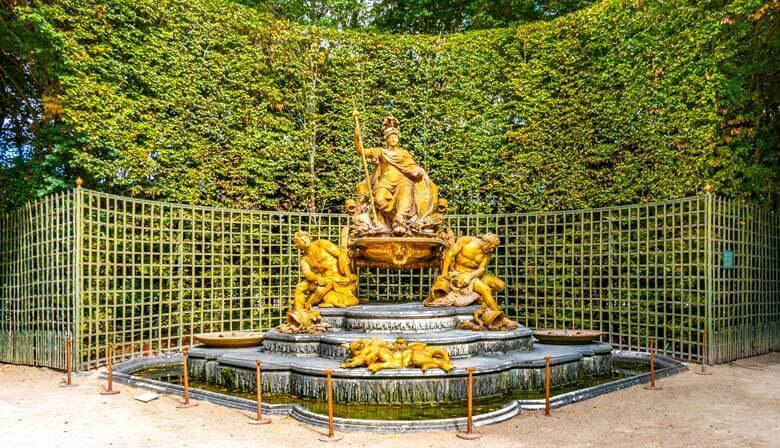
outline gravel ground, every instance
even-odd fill
[[[699,376],[689,371],[658,381],[663,390],[649,391],[639,386],[553,410],[551,418],[539,413],[525,413],[506,422],[481,428],[484,435],[479,441],[461,441],[451,432],[400,434],[345,433],[342,442],[326,444],[317,441],[321,429],[308,426],[286,417],[273,417],[272,425],[250,426],[244,413],[203,402],[197,407],[185,410],[175,409],[175,397],[166,395],[146,405],[131,398],[144,390],[118,385],[119,395],[106,397],[97,393],[102,382],[95,371],[75,377],[78,387],[70,389],[57,387],[63,374],[47,369],[0,364],[0,446],[5,447],[210,447],[304,447],[331,446],[379,448],[403,445],[407,447],[561,447],[565,446],[592,447],[676,447],[780,447],[780,352],[738,361],[735,365],[712,366],[713,376]]]

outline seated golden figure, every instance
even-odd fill
[[[402,338],[398,338],[393,344],[374,338],[357,340],[341,346],[349,349],[352,356],[339,366],[345,368],[367,367],[372,373],[384,369],[419,368],[424,372],[433,368],[438,368],[448,372],[454,368],[451,362],[449,353],[444,349],[437,347],[430,347],[420,342],[408,343]]]
[[[345,208],[351,217],[349,231],[351,256],[356,265],[362,265],[405,269],[438,266],[441,253],[446,244],[444,238],[444,216],[448,201],[439,198],[439,190],[422,167],[418,165],[410,153],[400,146],[400,125],[398,120],[391,116],[384,118],[382,132],[386,144],[382,147],[364,148],[356,111],[355,112],[355,146],[363,164],[364,178],[356,186],[356,198],[346,201]],[[371,173],[369,165],[375,167]]]
[[[327,331],[327,327],[317,324],[320,318],[319,313],[311,308],[315,306],[324,307],[347,307],[357,305],[360,301],[355,295],[357,276],[352,273],[347,250],[323,239],[313,241],[307,232],[297,232],[294,236],[294,243],[301,252],[300,269],[304,278],[297,284],[294,292],[292,307],[287,313],[287,324],[279,327],[278,331],[294,333]]]
[[[433,235],[437,233],[443,222],[441,215],[446,202],[439,202],[439,188],[433,183],[424,169],[416,163],[411,154],[400,146],[400,122],[392,115],[383,120],[384,147],[363,148],[359,125],[355,127],[355,145],[358,153],[365,162],[366,178],[357,185],[357,200],[347,205],[354,218],[352,232],[354,236],[388,235],[399,236],[424,235]],[[375,168],[373,174],[369,174],[366,160],[370,160]]]
[[[493,275],[486,272],[494,251],[500,243],[498,236],[489,233],[480,237],[464,236],[457,239],[454,244],[445,251],[442,261],[441,272],[434,282],[430,295],[423,303],[427,306],[467,306],[478,301],[483,305],[474,315],[474,322],[462,322],[461,328],[480,330],[505,330],[517,328],[518,324],[505,317],[493,294],[504,288],[504,281]]]

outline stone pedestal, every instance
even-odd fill
[[[289,334],[272,331],[266,332],[262,348],[240,349],[214,349],[196,346],[189,351],[190,372],[193,377],[240,391],[251,392],[255,386],[254,369],[257,358],[263,363],[263,392],[285,393],[303,397],[322,399],[326,398],[325,371],[333,371],[334,398],[337,402],[360,403],[437,403],[466,400],[466,368],[474,367],[474,398],[496,396],[518,390],[542,390],[544,386],[545,355],[551,355],[551,378],[553,387],[577,382],[582,375],[607,374],[611,372],[611,346],[601,343],[573,346],[535,344],[531,331],[523,326],[511,331],[482,332],[457,329],[458,323],[470,318],[473,308],[429,308],[416,303],[391,305],[364,305],[343,309],[320,309],[322,316],[335,330],[329,333],[315,334]],[[341,345],[358,339],[371,337],[392,341],[399,337],[445,348],[450,354],[455,368],[448,373],[435,368],[424,373],[418,369],[383,370],[373,374],[364,368],[343,369],[338,366],[349,354]]]

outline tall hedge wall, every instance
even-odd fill
[[[577,208],[680,197],[698,192],[709,181],[720,194],[768,202],[780,189],[780,164],[776,130],[777,94],[766,87],[778,75],[777,7],[752,0],[691,2],[681,1],[607,0],[550,22],[443,36],[375,34],[296,26],[270,18],[248,7],[222,0],[65,0],[16,9],[15,21],[38,34],[48,47],[47,74],[55,80],[47,97],[52,103],[46,126],[59,130],[37,136],[34,144],[55,149],[63,165],[52,169],[62,177],[83,176],[91,188],[172,201],[270,209],[337,210],[361,176],[361,165],[352,145],[352,103],[359,109],[367,143],[378,144],[381,116],[393,112],[401,121],[403,143],[428,170],[456,211],[469,212]],[[36,51],[23,48],[24,57],[36,61]]]

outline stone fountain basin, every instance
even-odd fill
[[[459,430],[465,430],[466,417],[432,420],[370,420],[336,416],[334,420],[335,427],[340,430],[353,430],[396,433],[401,432]],[[181,357],[178,353],[153,357],[145,357],[123,362],[114,366],[114,380],[137,387],[141,387],[164,393],[183,394],[182,386],[151,379],[134,376],[134,372],[145,369],[181,364]],[[650,373],[643,373],[638,375],[587,388],[570,392],[552,397],[551,406],[555,408],[636,385],[649,382]],[[512,400],[504,407],[495,411],[474,416],[474,425],[479,426],[492,424],[507,420],[519,414],[521,410],[536,410],[544,408],[544,399],[532,399],[528,400]],[[289,416],[299,421],[322,427],[328,427],[328,419],[326,415],[317,414],[298,404],[271,404],[263,403],[263,413]],[[254,400],[224,394],[200,389],[190,389],[190,395],[197,400],[206,400],[219,405],[254,412],[256,408]],[[681,362],[656,354],[656,380],[686,370],[686,366]],[[645,353],[630,352],[618,350],[611,352],[616,359],[649,363],[649,355]],[[101,372],[100,377],[105,379],[107,373]]]
[[[265,391],[318,399],[326,399],[326,372],[331,371],[334,382],[334,397],[337,402],[352,403],[444,403],[466,399],[467,367],[474,370],[474,396],[478,398],[497,396],[517,390],[540,390],[544,387],[545,355],[551,356],[551,383],[553,387],[576,383],[582,375],[603,375],[611,373],[611,345],[594,343],[575,347],[535,344],[530,329],[521,326],[511,331],[474,331],[458,329],[459,322],[470,319],[476,307],[426,307],[419,303],[366,304],[348,308],[320,308],[321,315],[336,331],[318,334],[287,334],[271,330],[265,333],[263,347],[259,349],[220,349],[198,346],[190,348],[188,359],[191,377],[240,392],[252,392],[255,387],[255,363],[259,360],[263,367],[263,387]],[[444,348],[450,353],[455,368],[448,373],[436,368],[423,373],[420,369],[389,369],[373,373],[365,368],[343,369],[338,366],[350,355],[343,344],[373,336],[391,342],[399,337]]]
[[[551,384],[555,387],[577,382],[581,375],[605,375],[611,372],[611,345],[602,343],[572,347],[536,344],[531,351],[505,353],[500,355],[470,357],[454,361],[455,369],[448,373],[438,369],[423,372],[418,369],[383,370],[373,374],[365,368],[345,369],[338,367],[342,360],[316,357],[300,357],[262,352],[255,349],[216,349],[196,346],[191,349],[188,359],[191,377],[238,391],[250,392],[254,390],[255,379],[254,375],[255,361],[260,359],[263,369],[263,391],[290,394],[302,397],[326,399],[326,371],[333,371],[334,399],[338,402],[361,403],[437,403],[465,400],[466,394],[467,367],[474,367],[474,396],[478,398],[496,396],[516,390],[540,390],[544,387],[545,355],[551,355]]]

